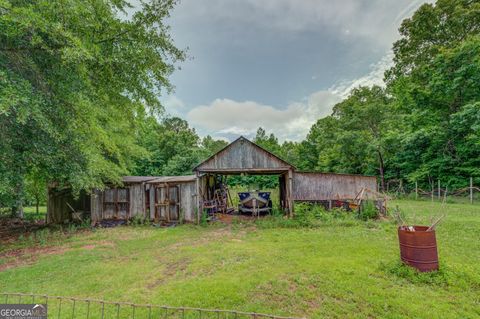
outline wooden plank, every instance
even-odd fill
[[[103,192],[97,189],[96,189],[92,191],[91,198],[91,219],[92,223],[94,223],[100,221],[102,217],[103,211]]]
[[[150,219],[152,222],[155,218],[155,210],[156,210],[155,206],[156,190],[154,186],[152,185],[149,186],[150,206]]]
[[[208,173],[217,173],[221,174],[223,173],[238,174],[245,173],[261,175],[265,173],[266,174],[279,174],[287,172],[290,168],[291,167],[283,166],[282,167],[268,168],[263,167],[261,168],[205,168],[201,168],[201,172]]]
[[[240,137],[225,148],[196,167],[196,171],[201,172],[205,172],[208,170],[233,170],[240,171],[244,169],[254,169],[258,170],[267,169],[277,169],[287,170],[292,168],[292,166],[278,157],[255,144],[243,137]]]
[[[138,183],[129,185],[129,216],[131,217],[138,216],[142,218],[146,218],[150,217],[145,214],[145,185],[142,183]]]

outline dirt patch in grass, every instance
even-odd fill
[[[92,250],[97,248],[102,249],[112,248],[115,247],[115,243],[114,243],[110,241],[102,240],[104,241],[98,241],[98,240],[91,243],[89,243],[82,246],[79,248],[86,250]]]
[[[74,248],[67,246],[50,246],[46,247],[40,246],[33,246],[33,247],[13,249],[0,253],[0,272],[13,268],[32,264],[36,262],[40,256],[56,255],[61,254],[76,248]],[[98,248],[111,248],[116,245],[110,241],[97,241],[94,243],[88,243],[80,247],[80,249],[87,250],[92,250]],[[80,231],[79,234],[83,234]]]
[[[185,273],[190,263],[190,260],[186,258],[181,258],[181,259],[171,262],[165,264],[165,267],[163,272],[162,273],[162,277],[155,280],[147,285],[148,290],[149,289],[153,289],[166,283],[168,280],[173,279],[177,276],[178,273]]]
[[[45,228],[46,226],[44,221],[27,221],[16,218],[0,218],[0,244],[5,245],[5,246],[14,243],[21,236],[27,236],[36,231]]]
[[[31,247],[31,248],[11,250],[5,253],[0,254],[0,259],[5,259],[6,263],[0,264],[0,272],[10,269],[26,265],[30,265],[36,262],[40,256],[56,255],[64,253],[72,249],[68,247]]]
[[[234,222],[252,222],[256,220],[256,217],[254,217],[246,215],[238,215],[226,214],[222,214],[218,213],[220,214],[216,214],[216,218],[221,222],[227,224],[231,224]]]

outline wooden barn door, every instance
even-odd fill
[[[179,221],[180,217],[180,189],[179,185],[160,184],[155,186],[155,221],[164,221],[168,222],[175,221]]]
[[[107,189],[104,191],[103,210],[103,214],[102,219],[129,219],[129,213],[130,203],[129,188],[114,188],[112,189]]]

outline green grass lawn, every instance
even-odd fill
[[[354,221],[330,222],[317,228],[266,228],[250,224],[214,225],[206,227],[187,225],[175,228],[125,227],[80,232],[69,235],[44,235],[43,245],[37,245],[37,251],[28,248],[23,255],[15,257],[5,253],[14,248],[29,246],[33,243],[25,239],[9,247],[3,247],[4,255],[0,260],[0,292],[20,292],[95,298],[118,301],[212,308],[231,309],[316,318],[373,318],[473,318],[480,317],[480,206],[464,204],[448,204],[446,208],[447,217],[437,228],[441,272],[434,274],[419,275],[399,265],[399,252],[395,224],[388,220],[369,222]],[[429,224],[430,215],[440,215],[444,210],[439,203],[424,201],[396,201],[409,220]]]

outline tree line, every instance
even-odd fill
[[[216,140],[209,136],[202,138],[182,119],[165,115],[158,96],[174,89],[168,79],[178,63],[186,58],[187,53],[174,45],[166,20],[176,0],[155,0],[139,4],[133,10],[128,1],[108,0],[103,1],[77,0],[53,1],[1,0],[0,9],[0,207],[8,207],[19,213],[25,201],[38,201],[48,182],[70,187],[77,192],[120,182],[123,175],[171,175],[188,174],[195,165],[226,145],[226,141]],[[393,66],[385,73],[384,86],[356,87],[348,97],[334,106],[332,114],[316,121],[304,141],[279,143],[278,139],[260,127],[253,141],[303,170],[377,175],[382,190],[390,180],[417,181],[421,187],[428,187],[438,179],[445,185],[456,188],[465,186],[472,175],[478,184],[480,176],[480,2],[471,0],[439,0],[434,4],[423,4],[411,17],[403,21],[399,30],[401,38],[393,44]],[[259,181],[265,184],[276,182],[269,178]]]
[[[423,4],[413,15],[402,22],[400,29],[400,39],[393,44],[393,66],[385,72],[384,86],[362,87],[355,88],[346,99],[335,105],[331,115],[320,119],[312,126],[305,140],[299,143],[290,144],[288,153],[277,145],[269,146],[273,141],[273,137],[262,143],[268,148],[287,158],[300,169],[374,175],[379,177],[380,190],[386,190],[386,183],[393,180],[413,184],[417,180],[419,187],[429,190],[439,180],[451,189],[468,186],[469,178],[473,177],[476,184],[480,183],[480,2],[468,0],[439,0],[434,4]]]

